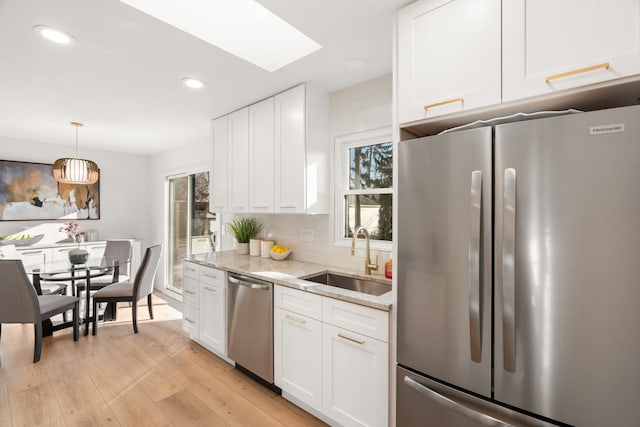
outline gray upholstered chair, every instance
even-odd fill
[[[56,314],[63,313],[69,310],[73,311],[73,340],[78,341],[78,297],[63,295],[37,295],[36,290],[29,280],[21,260],[0,260],[0,333],[2,323],[33,323],[35,335],[34,352],[34,364],[40,360],[43,334],[42,321],[48,319]]]
[[[114,283],[99,290],[93,295],[93,312],[96,313],[97,305],[102,302],[112,303],[125,302],[131,302],[132,306],[132,320],[134,333],[138,333],[137,322],[137,302],[146,296],[148,308],[151,319],[153,319],[152,300],[153,283],[158,267],[162,250],[162,245],[155,245],[146,249],[143,259],[133,282],[131,281]],[[98,316],[94,316],[93,321],[92,334],[96,335]]]
[[[130,276],[130,267],[132,255],[132,245],[130,240],[107,240],[105,250],[103,257],[103,263],[111,263],[115,260],[120,260],[118,278],[107,276],[97,277],[90,280],[90,290],[97,290],[116,282],[124,282],[129,280]],[[78,292],[83,291],[86,285],[80,282],[76,287]]]
[[[67,284],[61,283],[52,284],[48,284],[41,282],[40,285],[40,291],[42,295],[67,294]],[[0,246],[0,259],[5,259],[16,260],[20,259],[16,250],[16,246],[11,244],[12,245],[4,245]],[[66,315],[64,314],[62,315],[65,316],[65,322],[66,320]]]

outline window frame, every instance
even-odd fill
[[[394,187],[353,190],[349,189],[349,175],[350,167],[349,150],[353,148],[384,143],[393,143],[392,127],[385,127],[349,134],[341,135],[334,138],[334,207],[333,211],[334,217],[334,246],[350,247],[352,239],[342,236],[345,229],[345,196],[350,195],[387,194],[394,195]],[[375,250],[388,251],[392,250],[393,241],[370,240],[370,247]]]

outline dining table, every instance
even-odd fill
[[[67,294],[67,288],[70,287],[72,295],[80,297],[79,291],[84,290],[84,313],[81,320],[84,325],[84,336],[88,335],[88,329],[93,317],[90,312],[91,302],[91,280],[99,277],[110,276],[110,281],[103,285],[119,282],[120,276],[120,267],[130,263],[131,259],[120,259],[101,257],[87,259],[84,264],[71,264],[68,260],[48,262],[32,267],[29,272],[32,276],[32,282],[38,295],[43,295],[43,285],[47,283],[64,284],[70,285],[62,287],[62,293]],[[43,324],[43,336],[48,336],[57,330],[72,326],[72,322],[65,321],[55,324],[48,318]],[[107,305],[103,315],[104,320],[115,320],[115,305]]]

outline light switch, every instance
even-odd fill
[[[300,232],[300,240],[302,241],[313,242],[314,240],[314,230],[312,229],[301,229]]]

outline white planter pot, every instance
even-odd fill
[[[249,243],[239,243],[237,244],[237,248],[236,250],[238,255],[245,255],[249,254]]]
[[[250,246],[249,252],[250,256],[260,256],[261,254],[261,240],[259,239],[250,239],[249,247]]]

